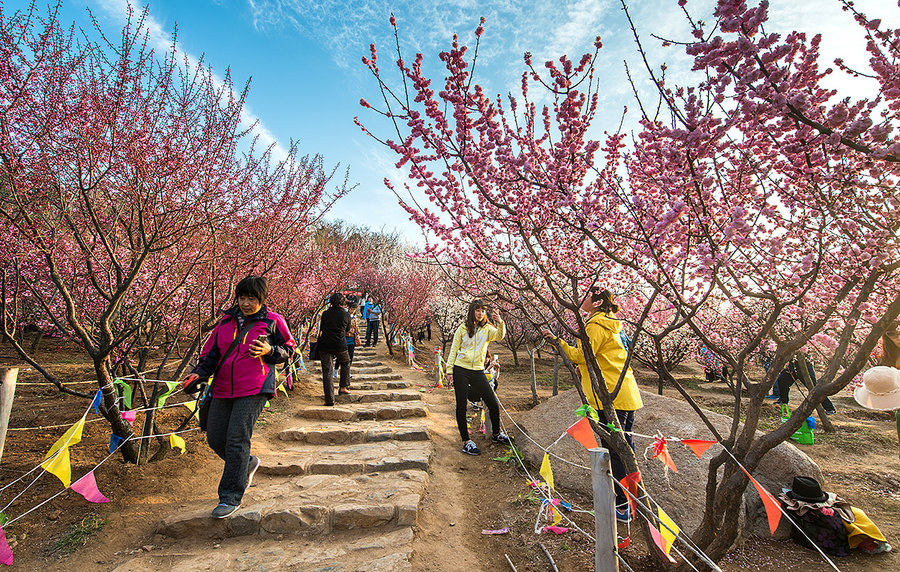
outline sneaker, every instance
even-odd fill
[[[502,432],[492,436],[491,438],[494,443],[498,443],[511,446],[512,442],[509,436]]]
[[[835,408],[831,408],[829,409],[825,409],[825,414],[828,415],[832,415],[836,414],[836,410]]]
[[[213,517],[221,519],[228,517],[235,513],[240,507],[239,505],[229,505],[224,503],[220,503],[215,507],[211,513]]]
[[[476,445],[473,440],[468,440],[464,445],[462,451],[463,452],[470,455],[480,455],[481,452]]]
[[[773,394],[765,396],[765,399],[772,400],[778,400],[780,396],[776,394]]]
[[[255,456],[250,456],[249,460],[248,473],[248,478],[246,488],[248,488],[251,486],[253,478],[261,463],[260,459]]]
[[[620,507],[616,507],[616,518],[619,522],[628,523],[632,522],[632,517],[630,505],[627,504]]]

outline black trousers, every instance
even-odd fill
[[[239,506],[247,484],[250,444],[254,425],[270,396],[263,394],[235,398],[212,398],[207,423],[207,440],[210,447],[225,463],[218,489],[219,502],[234,506]]]
[[[625,433],[624,436],[633,451],[635,447],[631,433],[633,429],[634,417],[635,411],[627,411],[617,410],[616,413],[620,426]],[[610,456],[611,469],[614,478],[619,481],[627,475],[626,469],[619,455],[616,454],[606,439],[601,438],[601,446],[609,450]],[[616,497],[616,506],[619,507],[627,502],[627,496],[622,490],[620,484],[614,486]],[[611,422],[604,410],[599,410],[598,412],[602,425]]]
[[[491,425],[496,435],[500,430],[499,403],[485,375],[483,370],[475,370],[454,366],[453,371],[453,381],[456,403],[456,418],[460,435],[463,442],[469,441],[469,435],[466,414],[468,399],[482,400],[487,408],[490,416]]]
[[[334,360],[340,365],[340,379],[339,386],[343,388],[349,388],[350,382],[350,358],[349,351],[345,350],[335,353],[323,351],[319,351],[323,380],[324,399],[326,403],[334,403],[333,374]]]

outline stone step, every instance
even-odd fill
[[[350,367],[351,375],[368,374],[385,374],[392,373],[393,370],[389,367],[385,366],[369,367],[357,367],[355,364]],[[321,367],[315,367],[314,370],[321,375]]]
[[[387,441],[385,440],[408,441],[424,441],[429,439],[426,425],[414,422],[397,420],[392,422],[378,421],[363,421],[352,424],[337,424],[317,423],[306,426],[299,426],[283,430],[277,434],[277,438],[282,441],[293,441],[315,445],[330,445]]]
[[[376,533],[371,529],[333,532],[324,543],[320,538],[287,537],[280,539],[257,536],[230,538],[218,543],[211,548],[209,544],[182,546],[140,552],[126,562],[113,569],[113,572],[156,572],[160,570],[195,571],[251,571],[272,570],[325,571],[410,572],[412,568],[410,564],[414,536],[412,528],[407,526]]]
[[[159,523],[156,533],[180,539],[199,538],[221,538],[258,535],[318,535],[354,529],[371,529],[410,526],[415,525],[419,503],[424,492],[428,472],[421,470],[406,471],[349,476],[324,474],[295,477],[269,478],[263,483],[252,487],[245,493],[242,506],[234,515],[226,519],[215,519],[209,514],[216,502],[213,491],[206,503],[193,503]]]
[[[327,446],[313,445],[291,442],[280,442],[277,450],[266,451],[256,446],[254,452],[262,460],[256,478],[265,479],[265,476],[295,476],[321,474],[342,475],[398,471],[414,469],[427,470],[433,451],[433,444],[429,441],[413,441],[383,440],[385,441]],[[266,483],[261,479],[260,484]]]
[[[412,382],[402,381],[365,381],[359,382],[355,379],[351,378],[351,390],[375,391],[403,389],[410,389],[416,386]]]
[[[297,414],[301,418],[328,421],[360,421],[396,419],[427,416],[427,408],[423,402],[408,402],[404,403],[386,402],[381,402],[373,404],[351,403],[336,406],[314,406],[301,409]]]
[[[351,374],[351,390],[355,383],[366,382],[378,382],[402,380],[402,375],[398,373],[368,374]]]
[[[351,394],[344,394],[336,393],[334,402],[343,404],[350,403],[367,403],[388,402],[411,401],[422,401],[421,393],[417,391],[385,391],[365,390],[351,386]]]

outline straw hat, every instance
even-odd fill
[[[869,409],[888,411],[900,409],[900,371],[892,367],[884,366],[877,366],[869,369],[863,375],[863,384],[854,390],[854,398],[861,405]]]

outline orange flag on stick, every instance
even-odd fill
[[[653,450],[653,454],[651,458],[658,458],[670,469],[677,473],[678,471],[666,447],[666,439],[661,436],[658,433],[656,439],[652,446]]]
[[[621,479],[620,484],[632,495],[628,495],[628,499],[632,514],[637,514],[635,502],[632,496],[637,497],[638,495],[638,484],[641,480],[641,473],[637,471],[627,475]]]
[[[587,449],[598,448],[598,443],[588,420],[586,417],[582,417],[580,420],[568,428],[566,432],[580,443]]]
[[[773,535],[779,524],[781,516],[781,511],[778,501],[751,476],[742,465],[739,465],[743,471],[756,488],[764,504],[767,515],[770,531]]]
[[[713,441],[693,439],[682,439],[681,442],[686,446],[691,449],[698,458],[711,446],[717,443],[714,439]]]

